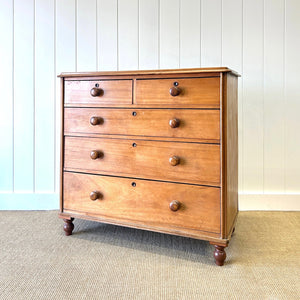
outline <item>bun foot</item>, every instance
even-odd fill
[[[216,265],[221,266],[225,265],[224,264],[224,262],[226,258],[226,253],[224,249],[225,248],[224,246],[214,245],[215,248],[214,255]]]
[[[73,222],[74,218],[70,218],[72,219],[64,219],[65,224],[64,225],[64,229],[66,236],[72,235],[72,232],[74,228],[74,226]]]

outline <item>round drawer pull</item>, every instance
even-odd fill
[[[103,123],[103,119],[100,117],[92,116],[90,119],[90,124],[93,126],[99,125]]]
[[[100,192],[96,191],[92,191],[90,194],[90,198],[93,202],[94,201],[98,199],[101,199],[102,198],[102,194]]]
[[[175,97],[176,96],[180,95],[181,91],[182,90],[178,87],[179,83],[178,82],[174,82],[173,84],[174,86],[170,88],[169,92],[171,96]]]
[[[169,126],[172,128],[176,128],[179,127],[180,123],[180,120],[175,118],[173,120],[172,118],[169,122]]]
[[[96,150],[92,150],[90,153],[90,158],[94,160],[99,158],[103,157],[103,153],[100,151]]]
[[[174,199],[171,203],[170,201],[169,207],[171,211],[175,211],[174,212],[179,210],[181,206],[181,203],[179,201],[175,200]]]
[[[95,87],[90,90],[90,95],[93,97],[95,97],[103,95],[103,90],[100,88]]]
[[[137,147],[137,144],[135,143],[132,144],[133,147]]]
[[[137,114],[137,112],[133,111],[132,114],[132,116],[136,116]]]
[[[136,187],[136,182],[133,182],[131,183],[132,187]]]
[[[179,164],[180,162],[180,158],[177,156],[173,156],[169,158],[169,163],[173,166],[175,166]]]

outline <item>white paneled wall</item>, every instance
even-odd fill
[[[58,207],[59,173],[59,114],[60,104],[59,80],[55,77],[60,72],[79,71],[173,68],[224,66],[232,68],[242,75],[239,81],[239,182],[241,209],[300,209],[300,59],[300,1],[295,0],[0,0],[0,88],[1,92],[0,127],[1,146],[0,161],[0,209],[45,209]]]

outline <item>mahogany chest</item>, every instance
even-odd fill
[[[224,249],[228,244],[234,230],[238,209],[238,165],[237,82],[238,74],[227,68],[203,68],[195,69],[79,73],[61,73],[62,116],[60,217],[65,221],[64,228],[66,235],[71,235],[74,228],[73,219],[78,218],[206,240],[215,246],[214,256],[217,265],[223,265],[226,255]]]

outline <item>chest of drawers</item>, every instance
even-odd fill
[[[198,69],[80,73],[61,73],[62,112],[61,169],[61,196],[59,216],[65,221],[64,228],[66,235],[71,235],[74,228],[73,219],[78,218],[200,239],[209,241],[215,247],[214,256],[217,265],[223,265],[226,255],[225,251],[234,230],[238,209],[238,183],[237,88],[237,73],[227,68],[204,68]]]

